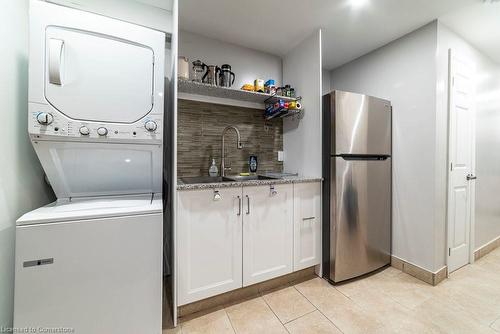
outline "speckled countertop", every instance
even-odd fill
[[[177,190],[194,190],[199,189],[222,188],[230,187],[253,186],[280,184],[301,183],[314,182],[318,182],[322,181],[322,178],[314,177],[287,176],[278,179],[258,180],[236,181],[229,181],[210,183],[205,183],[185,184],[180,180],[178,179]]]

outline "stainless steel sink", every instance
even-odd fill
[[[253,175],[245,176],[236,175],[232,176],[226,176],[225,178],[235,181],[244,181],[263,180],[273,180],[278,179],[278,178],[261,175]]]
[[[203,176],[199,177],[188,177],[180,178],[181,182],[185,184],[191,184],[208,183],[212,183],[231,182],[235,180],[231,179],[230,179],[226,177],[216,177]]]
[[[258,180],[275,180],[280,178],[261,175],[252,175],[248,176],[232,175],[234,176],[216,177],[203,176],[199,177],[188,177],[180,178],[180,181],[184,184],[198,184],[211,183],[234,182],[238,182]]]

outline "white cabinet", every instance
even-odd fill
[[[242,249],[241,188],[220,188],[179,192],[178,201],[177,233],[178,285],[178,304],[182,305],[242,287]]]
[[[243,187],[243,287],[292,272],[293,260],[293,184],[281,184],[272,186]]]
[[[177,232],[177,267],[178,305],[183,305],[232,290],[267,280],[319,264],[321,259],[321,214],[320,210],[321,186],[320,182],[309,183],[267,185],[231,188],[192,190],[180,191],[178,197]]]
[[[321,183],[316,182],[314,183],[298,183],[294,184],[294,262],[293,270],[296,271],[319,264],[321,260]]]

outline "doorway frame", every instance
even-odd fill
[[[461,58],[459,54],[458,58],[456,52],[450,47],[447,54],[448,69],[447,78],[448,82],[447,87],[447,154],[447,183],[446,190],[447,194],[446,199],[446,247],[445,252],[447,271],[447,276],[449,277],[450,252],[449,254],[450,244],[449,245],[450,222],[450,211],[451,207],[450,203],[451,185],[451,166],[452,160],[450,147],[451,148],[452,131],[451,127],[452,123],[452,95],[454,68],[453,65],[453,58],[471,67],[473,73],[472,84],[475,87],[475,67],[471,64]],[[476,181],[472,180],[469,184],[468,194],[469,198],[470,221],[469,228],[469,259],[468,264],[473,264],[475,261],[475,232],[475,193]],[[475,100],[475,88],[472,93],[474,101],[472,105],[472,124],[471,135],[472,139],[471,148],[471,174],[476,175],[476,114],[477,110]]]

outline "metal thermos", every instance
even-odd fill
[[[220,69],[220,76],[219,85],[225,87],[231,87],[234,83],[235,79],[235,75],[231,70],[231,66],[228,64],[223,64]]]

